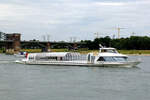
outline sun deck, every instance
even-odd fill
[[[27,60],[34,60],[49,61],[70,61],[81,60],[85,60],[86,57],[82,55],[79,53],[65,52],[49,52],[47,53],[32,53],[28,55]]]

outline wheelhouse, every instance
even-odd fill
[[[102,53],[118,53],[118,51],[114,48],[100,48],[99,52]]]

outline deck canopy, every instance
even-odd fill
[[[50,57],[75,57],[80,56],[80,53],[66,52],[48,52],[44,53],[30,53],[28,56],[28,58],[37,58]]]

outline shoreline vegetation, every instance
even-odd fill
[[[118,50],[118,52],[123,54],[130,55],[139,55],[150,56],[150,50]],[[82,54],[86,54],[92,52],[95,54],[97,54],[99,50],[91,50],[83,49],[75,50],[61,49],[50,49],[51,52],[78,52]],[[26,51],[24,52],[32,53],[41,52],[41,49],[23,49],[20,51]],[[0,53],[3,53],[2,49],[1,51],[0,49]]]
[[[91,50],[83,49],[75,50],[61,49],[50,49],[51,52],[78,52],[82,54],[86,54],[91,52],[96,53],[100,52],[98,51],[100,50]],[[127,54],[132,55],[130,54],[137,55],[150,55],[150,50],[118,50],[118,52],[123,54]],[[41,52],[41,50],[39,49],[23,49],[20,51],[33,52]]]
[[[68,50],[67,48],[72,49],[73,48],[69,48],[69,45],[65,44],[61,44],[53,47],[54,48],[58,48],[56,49],[50,49],[51,52],[78,52],[82,54],[86,54],[90,52],[97,53],[99,49],[99,44],[100,44],[105,47],[105,46],[108,47],[113,47],[117,49],[120,53],[128,55],[150,55],[150,37],[146,36],[133,36],[125,38],[113,38],[113,39],[108,36],[100,38],[96,38],[93,40],[82,40],[80,41],[82,45],[79,45],[79,49],[77,50]],[[0,53],[13,54],[18,52],[13,50],[14,49],[10,49],[4,50],[6,49],[2,48],[0,49]],[[37,52],[41,52],[41,49],[21,49],[21,51],[25,51],[31,53]],[[68,47],[66,48],[64,47]]]

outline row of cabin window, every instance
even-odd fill
[[[36,60],[65,60],[63,61],[68,60],[80,60],[85,59],[85,57],[75,56],[72,56],[68,57],[35,57]],[[29,57],[29,59],[34,59],[34,57]]]
[[[75,60],[75,58],[69,57],[65,58],[67,57],[36,57],[36,60]],[[30,58],[29,57],[29,59],[30,59]]]

